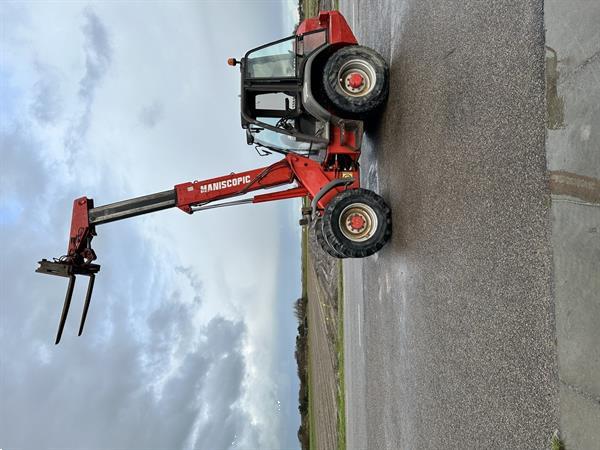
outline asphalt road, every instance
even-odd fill
[[[363,160],[363,184],[381,193],[393,207],[393,240],[380,253],[360,261],[345,261],[345,325],[348,449],[512,448],[519,449],[548,448],[549,437],[558,426],[558,393],[550,239],[549,194],[546,180],[543,1],[341,0],[340,7],[361,43],[379,51],[391,65],[390,96],[386,111],[366,135]]]

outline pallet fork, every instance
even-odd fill
[[[55,343],[57,345],[60,341],[70,306],[76,279],[76,275],[84,275],[89,277],[88,286],[84,302],[84,306],[79,328],[78,337],[82,334],[89,307],[96,275],[100,269],[100,265],[90,263],[79,265],[72,264],[66,260],[60,260],[50,261],[43,259],[39,262],[39,266],[35,271],[39,273],[64,277],[68,277],[69,281],[61,315]]]

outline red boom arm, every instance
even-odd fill
[[[91,246],[92,237],[96,235],[95,226],[173,207],[178,208],[189,214],[208,207],[208,203],[244,195],[250,192],[290,184],[296,181],[297,187],[253,196],[237,202],[221,203],[215,206],[223,206],[245,202],[258,203],[277,200],[308,196],[315,199],[317,208],[324,209],[330,199],[345,187],[358,188],[358,171],[340,172],[336,169],[324,170],[321,164],[306,157],[291,153],[282,160],[266,167],[205,180],[182,183],[177,185],[171,190],[97,207],[91,198],[83,197],[74,200],[67,254],[53,261],[41,260],[37,272],[70,278],[56,341],[59,342],[67,315],[75,282],[75,275],[85,275],[90,277],[79,334],[82,332],[91,296],[95,275],[101,267],[91,262],[97,258]],[[335,182],[335,178],[343,178]]]

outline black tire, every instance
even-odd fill
[[[388,65],[381,55],[369,48],[356,45],[343,47],[332,54],[325,65],[323,77],[323,86],[327,97],[337,112],[344,117],[364,118],[381,107],[387,99],[389,87],[388,74]],[[363,82],[360,86],[355,88],[349,85],[352,73],[358,73]]]
[[[332,199],[326,207],[322,221],[324,239],[335,251],[348,257],[359,258],[370,256],[380,250],[390,240],[392,228],[391,210],[382,197],[369,190],[363,189],[355,189],[342,192]]]
[[[315,234],[317,242],[326,253],[335,258],[342,259],[347,257],[344,254],[339,252],[327,242],[324,236],[322,225],[324,221],[320,218],[317,218],[314,225]]]

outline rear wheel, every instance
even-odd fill
[[[331,55],[324,67],[323,84],[327,97],[333,105],[335,109],[345,116],[350,116],[358,118],[363,118],[383,105],[387,98],[388,92],[388,67],[384,59],[375,51],[367,47],[351,45],[341,48]]]
[[[338,253],[350,257],[357,258],[369,256],[381,249],[390,239],[392,227],[391,210],[382,197],[369,190],[363,189],[354,189],[342,192],[332,199],[326,208],[322,220],[323,234],[325,241]]]

